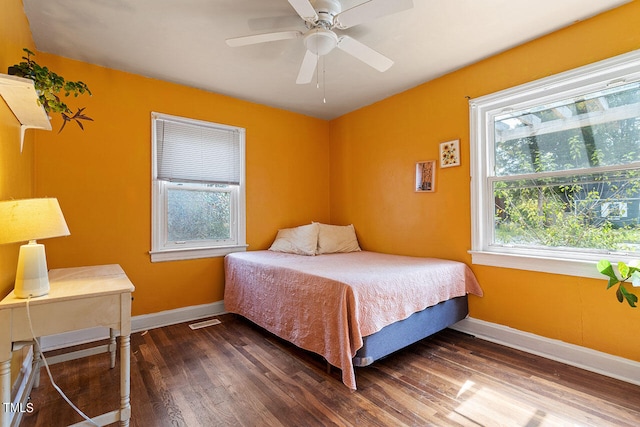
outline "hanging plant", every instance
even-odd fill
[[[36,55],[25,47],[26,56],[22,57],[24,61],[9,68],[8,74],[30,79],[34,81],[34,85],[39,97],[39,102],[44,108],[47,113],[60,113],[63,120],[62,125],[58,133],[62,131],[68,122],[75,121],[82,130],[85,130],[81,120],[94,120],[84,114],[85,107],[79,108],[75,114],[61,98],[61,93],[66,97],[73,95],[75,97],[85,93],[91,95],[91,92],[85,83],[81,81],[67,81],[61,76],[35,62],[31,57]]]

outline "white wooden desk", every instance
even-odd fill
[[[130,369],[131,293],[135,290],[133,285],[119,265],[96,266],[49,270],[50,290],[49,295],[33,298],[29,301],[29,309],[35,335],[39,337],[100,326],[120,331],[120,408],[93,418],[100,426],[120,421],[121,426],[128,426],[131,412],[130,399]],[[12,349],[15,343],[33,340],[29,327],[26,309],[26,299],[16,298],[13,292],[0,302],[0,396],[3,403],[11,402],[10,365]],[[0,427],[8,427],[12,417],[11,411],[6,411],[6,404],[0,407]],[[38,375],[38,365],[39,355],[35,355],[34,374]]]

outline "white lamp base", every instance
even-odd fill
[[[47,264],[44,245],[37,243],[33,240],[26,244],[21,246],[19,254],[16,276],[14,293],[16,297],[21,298],[36,297],[48,294],[50,289],[49,285]]]

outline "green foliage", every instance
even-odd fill
[[[66,97],[72,95],[75,97],[85,93],[91,95],[91,92],[86,84],[81,81],[67,81],[61,76],[50,70],[45,65],[44,67],[35,62],[31,57],[36,55],[28,49],[23,48],[27,55],[21,58],[25,61],[10,67],[10,73],[22,77],[30,79],[34,81],[34,85],[39,97],[39,102],[44,108],[47,113],[60,113],[63,119],[63,123],[59,131],[63,130],[67,122],[75,121],[80,128],[84,130],[81,120],[87,120],[91,121],[94,120],[82,113],[85,108],[79,108],[75,114],[60,97],[61,93]]]
[[[608,277],[607,289],[617,285],[616,296],[619,302],[621,303],[626,300],[631,307],[635,308],[639,298],[625,288],[625,282],[631,281],[632,287],[640,287],[640,269],[637,261],[632,263],[627,264],[623,262],[618,263],[619,278],[609,260],[600,260],[597,265],[598,272]]]
[[[508,182],[495,182],[494,187],[494,194],[496,202],[494,220],[496,233],[495,242],[502,244],[536,246],[555,248],[564,247],[632,252],[637,250],[636,246],[640,236],[637,218],[631,215],[625,218],[617,210],[617,200],[626,205],[628,200],[637,199],[639,192],[637,171],[629,170],[605,176],[594,174],[573,175],[556,178],[531,179]],[[602,209],[608,209],[610,215],[602,217]],[[610,218],[618,218],[615,222]]]
[[[620,116],[618,119],[532,135],[528,134],[498,141],[495,146],[495,172],[497,179],[493,183],[495,203],[495,242],[499,244],[535,247],[590,249],[621,252],[637,252],[640,248],[640,229],[638,209],[640,192],[640,117]],[[632,85],[618,93],[610,92],[599,94],[591,99],[568,102],[563,107],[574,115],[589,114],[593,118],[609,108],[623,107],[630,108],[640,104],[640,85]],[[557,119],[555,105],[530,114],[542,121],[540,127]],[[512,120],[507,124],[515,129],[528,127],[524,122]]]
[[[195,190],[187,188],[183,189],[168,189],[168,241],[177,241],[225,240],[230,238],[231,214],[230,208],[231,200],[230,193],[225,191]]]

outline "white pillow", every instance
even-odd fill
[[[303,255],[315,255],[318,243],[318,223],[279,230],[275,239],[269,250],[273,251]]]
[[[316,254],[339,253],[352,252],[362,250],[359,246],[354,227],[352,224],[345,226],[340,226],[317,223],[319,227],[318,244]]]

